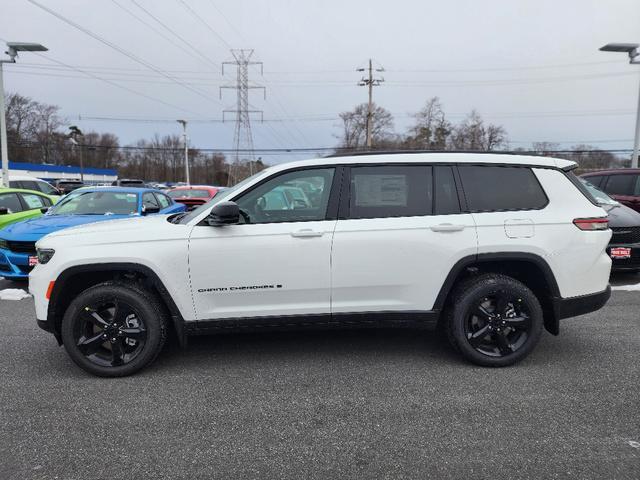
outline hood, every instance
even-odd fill
[[[609,219],[609,227],[640,227],[640,213],[622,204],[616,205],[608,205],[600,205],[607,212]]]
[[[95,222],[70,228],[61,229],[47,236],[47,238],[54,238],[68,236],[76,236],[88,234],[99,234],[108,233],[111,238],[115,232],[134,232],[140,229],[148,229],[150,223],[167,223],[166,219],[168,215],[157,214],[148,216],[116,216],[119,218],[108,222]]]
[[[36,241],[45,235],[72,227],[98,222],[104,222],[108,220],[114,220],[129,217],[126,215],[45,215],[36,218],[12,224],[0,231],[0,237],[7,240],[24,241]]]

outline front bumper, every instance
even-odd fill
[[[34,268],[29,266],[29,254],[13,252],[6,249],[0,249],[0,277],[3,277],[11,279],[28,279],[29,273]]]
[[[553,298],[553,308],[556,320],[573,317],[596,311],[603,307],[611,296],[611,286],[608,284],[606,289],[600,292],[575,297],[563,298]]]

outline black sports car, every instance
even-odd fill
[[[608,213],[610,229],[614,232],[606,251],[613,260],[612,271],[633,271],[640,272],[640,213],[618,202],[607,195],[585,180],[581,179],[585,186],[597,202]]]

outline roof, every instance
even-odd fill
[[[484,153],[422,152],[389,153],[385,152],[342,156],[334,156],[279,164],[270,168],[270,171],[279,171],[297,167],[312,166],[316,165],[353,164],[398,163],[421,163],[425,162],[432,163],[491,163],[505,165],[522,165],[561,168],[574,167],[576,163],[569,160],[550,157],[497,153]]]
[[[76,166],[44,164],[40,164],[23,162],[17,162],[9,161],[9,169],[14,170],[42,171],[59,173],[78,174],[80,173],[80,167]],[[113,169],[103,169],[101,168],[83,167],[83,173],[88,174],[100,175],[117,176],[117,170]]]
[[[173,187],[170,189],[171,191],[180,190],[203,189],[212,190],[218,190],[226,188],[226,187],[213,186],[205,185],[193,185],[185,186],[187,185],[183,186],[179,186]]]
[[[51,195],[46,194],[40,191],[24,189],[14,188],[10,188],[0,187],[0,194],[7,193],[27,193],[34,194],[47,197],[48,198],[53,198],[53,196]]]
[[[75,190],[71,193],[93,191],[106,192],[134,193],[156,192],[159,192],[159,190],[151,188],[142,187],[108,186],[95,186],[97,187],[85,186],[87,187],[82,187]]]
[[[584,172],[581,176],[585,177],[590,176],[608,174],[606,175],[615,174],[640,174],[640,168],[619,168],[615,169],[605,169],[601,170]]]

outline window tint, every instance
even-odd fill
[[[160,205],[160,208],[163,209],[169,207],[171,204],[171,200],[166,196],[163,194],[157,193],[155,194]]]
[[[28,209],[37,209],[45,207],[51,205],[44,202],[44,197],[37,195],[33,194],[21,193],[21,195],[26,204]]]
[[[244,222],[251,223],[295,222],[317,220],[325,220],[330,192],[335,169],[331,168],[305,170],[286,173],[271,179],[235,200],[243,213]],[[301,183],[307,185],[308,193],[299,187]]]
[[[21,188],[29,190],[40,191],[38,184],[36,181],[21,181]]]
[[[150,207],[155,208],[159,208],[159,204],[154,194],[149,192],[144,194],[143,195],[143,207],[149,208]]]
[[[436,215],[455,214],[460,213],[461,210],[452,167],[446,166],[436,166],[434,169],[434,179],[435,199],[434,212]]]
[[[605,192],[607,193],[621,195],[634,195],[636,191],[637,175],[629,174],[619,174],[615,175],[610,175],[605,187]]]
[[[470,210],[475,212],[509,210],[542,209],[547,203],[547,198],[532,170],[525,167],[512,167],[488,166],[460,166],[459,170],[466,197]]]
[[[3,194],[0,194],[0,207],[8,208],[8,213],[16,213],[22,211],[22,207],[17,194],[13,193],[7,193]]]
[[[412,166],[395,165],[391,166],[355,167],[351,167],[350,218],[376,218],[410,216],[430,215],[432,211],[432,188],[431,167],[418,165]]]
[[[601,175],[593,175],[595,176],[591,176],[581,177],[583,178],[591,184],[596,187],[600,187],[602,181],[605,177]]]

